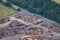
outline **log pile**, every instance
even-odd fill
[[[7,37],[12,37],[13,39],[8,39],[11,40],[12,40],[16,37],[17,38],[19,38],[16,40],[20,39],[18,40],[60,40],[60,29],[56,26],[50,23],[42,18],[39,17],[35,15],[32,15],[24,13],[17,13],[17,14],[12,16],[11,18],[9,17],[0,18],[0,39],[6,38],[6,40],[9,38]],[[4,26],[5,27],[1,27],[3,24],[9,22],[10,20],[10,23],[9,24]],[[16,19],[17,20],[11,20],[12,17]],[[22,19],[23,22],[21,22]],[[15,36],[17,35],[18,37]],[[2,25],[1,26],[1,24],[2,24]],[[30,25],[27,25],[28,24]],[[13,37],[14,37],[14,38],[13,38]]]

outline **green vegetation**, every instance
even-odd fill
[[[16,12],[16,10],[12,9],[14,8],[8,7],[6,6],[1,3],[0,4],[0,17],[4,17],[8,15],[10,15]]]
[[[21,8],[27,9],[27,10],[36,14],[39,14],[45,17],[55,21],[59,23],[60,23],[60,4],[58,4],[55,2],[51,0],[7,0],[10,2],[17,5],[18,6],[23,7]]]

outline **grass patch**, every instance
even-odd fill
[[[54,1],[59,4],[60,4],[60,0],[51,0]]]
[[[14,8],[8,7],[6,6],[1,3],[0,4],[0,17],[4,17],[12,14],[16,12],[16,10],[12,9]]]

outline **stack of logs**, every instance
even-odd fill
[[[10,21],[9,17],[2,17],[4,18],[0,18],[0,24],[6,23],[6,22]]]
[[[39,17],[35,15],[29,15],[31,14],[27,15],[29,14],[19,13],[14,16],[19,19],[23,19],[23,20],[33,24],[35,25],[39,25],[47,28],[55,32],[60,33],[60,29],[56,26],[51,23],[50,25],[48,22],[41,18],[37,18]]]

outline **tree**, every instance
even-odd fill
[[[17,10],[17,11],[21,11],[19,7]]]
[[[3,1],[1,0],[0,0],[1,3]]]
[[[36,13],[34,14],[39,14],[50,19],[60,23],[59,19],[60,20],[59,16],[60,18],[60,4],[58,4],[50,0],[7,0],[10,2],[18,6],[28,10],[31,12]],[[8,4],[9,4],[9,3],[8,2]]]

